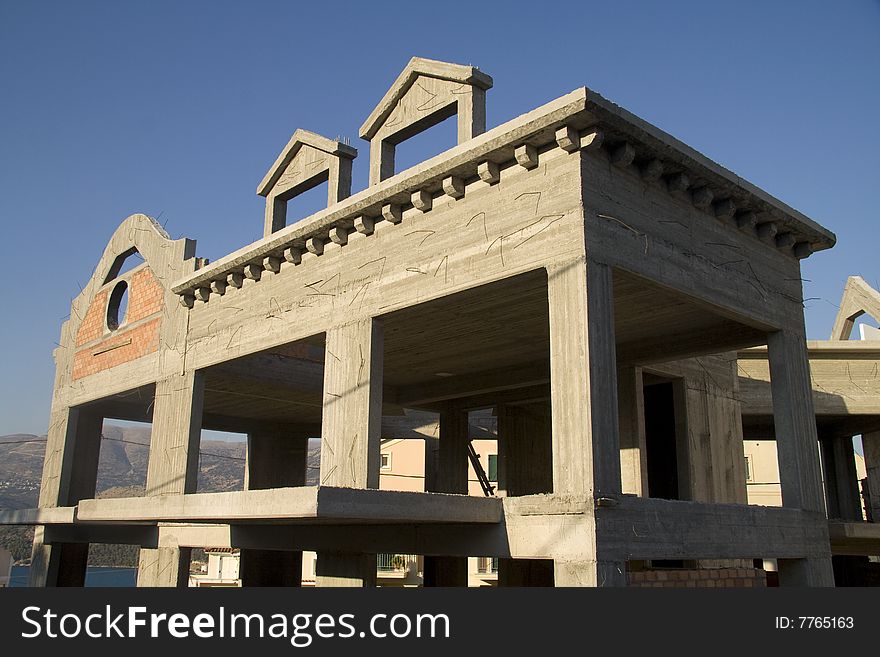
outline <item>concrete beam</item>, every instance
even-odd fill
[[[74,522],[76,513],[76,506],[69,507],[49,507],[25,509],[0,509],[0,525],[38,525],[69,524]]]
[[[159,528],[153,524],[107,524],[97,525],[76,523],[64,525],[49,525],[45,527],[44,540],[47,544],[81,543],[85,544],[94,543],[137,545],[144,548],[156,548],[159,544]]]
[[[449,400],[466,398],[501,391],[512,390],[549,383],[550,379],[549,365],[545,360],[485,372],[481,372],[460,376],[447,377],[430,383],[411,385],[397,390],[395,402],[399,405],[406,407],[417,407]]]
[[[325,520],[373,523],[498,523],[502,517],[499,499],[433,493],[369,490],[322,486],[318,487],[302,487],[135,498],[111,498],[83,500],[78,507],[77,522],[91,523],[104,522],[240,522],[271,521],[279,523]]]
[[[470,504],[491,504],[499,513],[498,522],[446,522],[437,524],[412,522],[361,524],[316,523],[308,525],[308,531],[303,531],[303,525],[255,524],[214,525],[210,524],[162,524],[163,537],[179,546],[215,546],[281,550],[338,550],[339,545],[356,545],[366,552],[393,552],[454,557],[481,555],[518,559],[549,559],[586,560],[595,559],[595,553],[590,548],[590,537],[593,533],[593,505],[585,498],[550,495],[535,495],[504,499],[457,496],[442,496],[468,500]],[[554,540],[536,540],[535,536],[552,536]]]
[[[618,500],[600,505],[596,511],[597,552],[600,560],[665,559],[692,559],[763,558],[830,560],[827,523],[820,513],[796,509],[653,499],[622,496]]]
[[[880,554],[880,523],[851,522],[841,521],[828,521],[831,550],[834,555],[867,556],[875,556]]]

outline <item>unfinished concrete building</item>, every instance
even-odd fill
[[[475,68],[414,58],[360,128],[370,147],[369,187],[351,196],[353,147],[298,129],[257,188],[266,201],[264,238],[210,264],[196,257],[195,241],[170,239],[152,218],[134,214],[119,226],[62,329],[39,509],[3,514],[3,521],[36,524],[32,585],[82,585],[89,542],[141,545],[139,585],[175,586],[184,582],[191,547],[239,547],[244,585],[297,584],[302,550],[316,550],[318,586],[371,585],[378,551],[424,555],[425,585],[463,585],[468,556],[498,557],[500,585],[618,586],[671,562],[696,567],[778,558],[782,585],[833,585],[804,328],[800,260],[835,243],[832,232],[589,89],[581,88],[488,131],[484,104],[493,80]],[[766,344],[773,404],[768,410],[779,449],[784,509],[746,505],[736,350]],[[105,417],[153,422],[145,498],[94,499],[101,426]],[[438,450],[427,450],[425,492],[378,491],[380,439],[409,409],[436,414],[439,430]],[[201,429],[243,432],[249,435],[245,491],[207,494],[195,490]],[[497,417],[502,495],[467,496],[470,420],[478,412]],[[458,145],[405,171],[395,170],[395,146],[452,115],[458,122]],[[290,199],[326,181],[327,208],[295,222],[286,213]],[[306,440],[321,437],[320,486],[304,486]],[[122,263],[136,251],[146,262],[122,274]]]
[[[880,402],[880,332],[869,327],[863,340],[850,340],[856,318],[865,314],[877,321],[880,317],[880,294],[857,275],[847,280],[830,340],[807,342],[810,368],[813,406],[815,410],[835,580],[838,585],[880,585],[880,567],[877,563],[880,551]],[[754,440],[776,440],[770,367],[766,348],[758,347],[739,352],[738,394],[742,404],[744,438]],[[857,479],[852,437],[861,435],[867,476],[862,483]]]

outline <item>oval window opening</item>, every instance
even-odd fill
[[[110,330],[115,330],[124,323],[126,318],[128,305],[128,284],[124,281],[120,281],[113,289],[110,298],[107,314],[107,325]]]

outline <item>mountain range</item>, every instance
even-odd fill
[[[135,497],[144,495],[151,429],[147,426],[123,426],[105,424],[103,428],[97,479],[97,497]],[[37,507],[46,441],[46,437],[29,434],[0,435],[0,509],[22,509]],[[200,444],[198,492],[219,492],[243,489],[246,443],[203,439]],[[17,561],[25,561],[30,558],[34,530],[29,527],[0,526],[0,546],[9,549]],[[132,566],[136,564],[136,549],[129,546],[108,546],[93,544],[90,549],[90,564],[107,566],[116,565]],[[316,483],[319,458],[319,449],[317,441],[311,441],[309,453],[308,484]]]

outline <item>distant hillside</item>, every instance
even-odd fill
[[[99,459],[97,497],[125,497],[142,496],[144,492],[151,429],[147,427],[127,427],[105,424]],[[44,454],[46,437],[27,434],[0,436],[0,508],[16,509],[37,507]],[[244,469],[246,447],[244,442],[205,441],[201,442],[198,492],[217,492],[243,489]],[[90,551],[90,564],[95,565],[121,565],[132,566],[136,564],[136,549],[128,546],[103,546],[95,544]],[[30,557],[33,529],[26,527],[0,527],[0,546],[5,546],[12,551],[16,560],[25,560]],[[309,484],[317,483],[319,452],[316,442],[309,453]]]
[[[0,508],[20,509],[33,507],[38,498],[45,445],[45,436],[41,437],[29,434],[14,434],[0,437]]]

